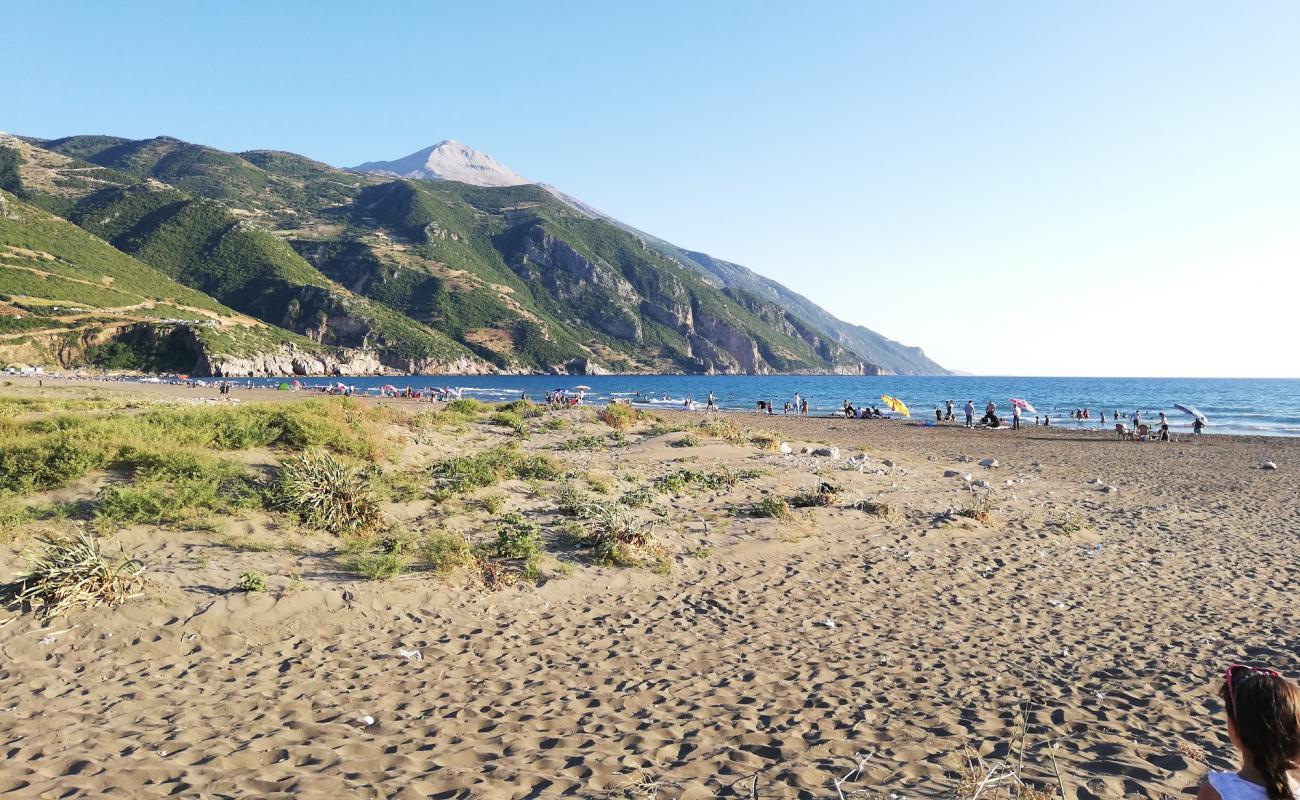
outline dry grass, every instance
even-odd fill
[[[79,525],[71,536],[44,536],[39,540],[45,547],[39,552],[22,556],[32,568],[19,579],[11,600],[12,605],[30,608],[47,617],[63,616],[74,610],[105,605],[119,605],[138,594],[145,584],[142,577],[143,563],[129,556],[120,546],[117,556],[105,556],[101,548],[101,541]]]
[[[866,498],[862,498],[852,502],[849,507],[862,511],[870,516],[886,520],[898,520],[901,516],[900,512],[890,503]]]
[[[997,520],[992,510],[992,499],[988,491],[981,493],[972,493],[971,498],[967,505],[956,512],[958,516],[965,517],[987,525],[995,524]]]

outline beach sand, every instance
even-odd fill
[[[735,413],[736,425],[775,432],[793,448],[788,455],[702,436],[698,447],[672,447],[682,433],[645,438],[629,430],[626,446],[599,452],[554,452],[555,445],[580,433],[609,433],[595,420],[531,436],[524,449],[545,451],[614,490],[683,467],[764,470],[731,489],[659,499],[657,529],[672,570],[598,568],[552,535],[554,488],[505,485],[505,510],[522,509],[545,523],[554,560],[540,586],[494,592],[414,571],[387,582],[362,581],[335,568],[322,535],[280,529],[265,516],[218,521],[218,533],[128,527],[119,538],[146,561],[153,585],[147,598],[50,621],[0,611],[0,797],[836,797],[840,778],[845,797],[951,797],[968,758],[1022,760],[1025,779],[1078,798],[1191,796],[1204,771],[1232,766],[1216,688],[1225,664],[1260,661],[1300,676],[1295,578],[1300,515],[1300,441],[1231,436],[1142,445],[1109,435],[1035,429],[1014,432]],[[214,393],[167,386],[16,382],[0,391],[62,396],[125,393],[151,401],[188,402]],[[419,500],[385,509],[413,531],[440,527],[484,535],[492,520],[468,501],[446,511]],[[468,432],[414,438],[402,446],[414,465],[504,440],[503,430],[477,424]],[[813,490],[823,481],[843,487],[839,503],[779,521],[744,513],[762,498]],[[29,532],[0,547],[0,575],[19,571]],[[270,592],[231,592],[239,573],[251,568],[270,575]],[[849,504],[860,497],[893,506],[892,518],[875,517]],[[986,494],[992,519],[982,522],[956,514]],[[102,474],[54,494],[92,497]],[[290,400],[287,392],[236,392],[238,400]],[[837,459],[802,453],[826,442],[841,450]],[[991,486],[975,494],[949,470]],[[669,420],[693,425],[705,415],[666,413]]]

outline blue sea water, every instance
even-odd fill
[[[738,376],[622,375],[614,376],[428,376],[345,378],[345,384],[374,392],[387,383],[403,388],[450,387],[462,389],[464,396],[496,401],[514,399],[525,393],[536,401],[552,390],[588,386],[587,398],[591,403],[625,398],[644,406],[681,407],[683,398],[692,397],[702,407],[710,389],[724,408],[753,410],[758,400],[774,400],[778,409],[797,392],[810,401],[810,413],[823,415],[839,410],[846,399],[855,404],[882,407],[881,394],[903,399],[916,419],[933,419],[934,408],[951,399],[959,416],[966,400],[974,400],[979,417],[988,401],[996,402],[1000,414],[1009,414],[1011,396],[1028,400],[1040,414],[1050,415],[1053,426],[1101,428],[1099,413],[1105,412],[1107,429],[1113,426],[1112,414],[1118,410],[1124,422],[1139,410],[1144,420],[1155,420],[1158,411],[1165,410],[1174,429],[1191,429],[1191,418],[1173,408],[1174,402],[1198,408],[1211,422],[1205,433],[1300,436],[1300,379],[1051,378],[1047,377],[887,376]],[[1070,418],[1070,411],[1088,407],[1092,419],[1078,422]],[[303,378],[306,387],[327,385],[339,379]],[[280,379],[252,379],[256,385],[278,384]]]

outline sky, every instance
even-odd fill
[[[1300,377],[1295,317],[1300,311],[1300,13],[1296,2],[816,2],[383,2],[133,2],[5,0],[0,68],[8,77],[0,107],[0,131],[46,137],[92,132],[139,138],[165,134],[227,150],[283,149],[341,166],[396,158],[451,137],[658,237],[750,267],[800,292],[838,316],[924,350],[948,368],[980,374]]]

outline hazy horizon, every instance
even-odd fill
[[[502,3],[463,8],[403,2],[361,11],[345,4],[105,5],[23,4],[6,12],[18,36],[0,54],[0,65],[25,79],[10,87],[0,130],[43,138],[96,132],[139,139],[164,134],[228,150],[287,149],[338,166],[400,158],[444,139],[455,139],[657,237],[755,269],[853,323],[921,349],[946,368],[978,375],[1102,377],[1297,377],[1288,314],[1300,282],[1300,169],[1293,146],[1300,138],[1300,52],[1293,44],[1300,7],[1274,2],[1229,9],[1208,3],[1045,7],[1027,4],[870,6],[824,3],[801,9],[667,3],[646,9],[571,2],[543,8]]]

